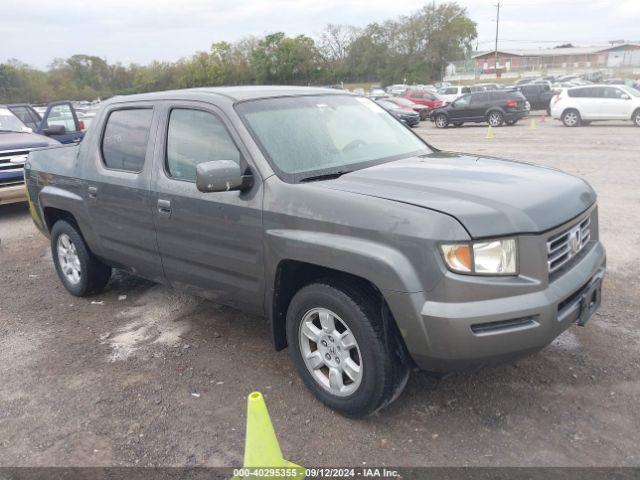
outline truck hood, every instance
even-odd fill
[[[33,133],[23,132],[0,132],[0,152],[8,150],[16,150],[29,149],[52,146],[53,145],[61,145],[58,141],[45,136]]]
[[[332,180],[320,182],[327,188],[382,198],[430,209],[453,216],[464,226],[473,238],[478,238],[523,233],[539,233],[564,223],[581,213],[595,202],[596,194],[588,184],[579,178],[554,169],[521,162],[446,152],[436,152],[428,155],[400,160],[356,171]]]

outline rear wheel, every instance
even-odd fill
[[[399,396],[407,382],[409,370],[399,355],[400,344],[389,328],[385,328],[381,312],[381,300],[368,290],[346,282],[328,281],[307,285],[297,293],[292,300],[287,313],[287,338],[291,358],[306,386],[326,405],[348,416],[363,417],[381,409]]]
[[[435,119],[435,124],[437,128],[445,128],[449,125],[449,121],[448,117],[444,114],[438,114]]]
[[[74,224],[65,220],[59,220],[54,225],[51,231],[51,246],[53,259],[56,271],[63,285],[74,296],[84,296],[101,291],[109,281],[111,274],[111,268],[105,265],[91,253],[82,237]]]
[[[504,117],[502,113],[498,111],[493,111],[488,114],[487,121],[492,127],[497,127],[501,126],[504,122]]]
[[[635,111],[632,117],[633,122],[635,126],[640,127],[640,109]]]
[[[575,127],[580,126],[582,120],[578,111],[574,109],[570,109],[563,112],[561,119],[564,125],[568,127]]]

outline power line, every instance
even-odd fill
[[[495,7],[497,8],[496,23],[495,47],[494,70],[495,68],[496,75],[498,75],[498,41],[499,27],[500,7],[500,3],[499,0]]]

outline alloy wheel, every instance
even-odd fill
[[[569,112],[564,115],[564,123],[569,126],[573,126],[577,124],[578,120],[578,115],[574,112]]]
[[[494,127],[498,126],[502,123],[502,119],[500,114],[496,112],[490,114],[489,119],[489,124]]]
[[[71,284],[75,285],[80,282],[82,273],[80,259],[77,252],[76,247],[69,235],[63,233],[59,235],[57,242],[57,254],[60,268],[64,276]]]
[[[358,344],[352,332],[343,320],[335,313],[325,308],[313,308],[303,316],[299,329],[299,339],[300,349],[304,363],[311,375],[320,386],[333,395],[343,397],[353,394],[361,384],[363,373],[362,358]]]

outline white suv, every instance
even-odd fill
[[[636,126],[640,126],[640,92],[630,87],[622,85],[588,85],[563,89],[550,101],[551,116],[555,119],[560,119],[566,127],[571,127],[588,124],[595,120],[632,120]]]
[[[447,103],[451,103],[461,96],[465,94],[471,93],[470,87],[466,86],[450,86],[441,88],[437,91],[440,98]]]

